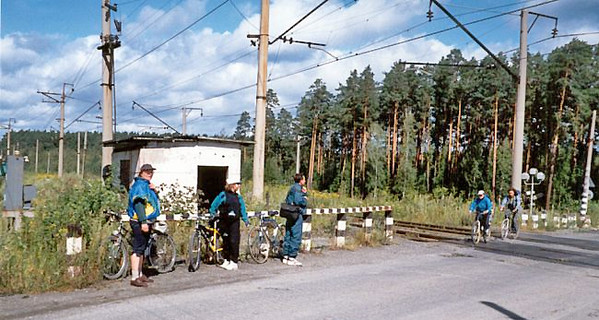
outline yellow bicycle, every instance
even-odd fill
[[[224,260],[222,256],[222,238],[217,226],[219,218],[217,217],[211,218],[206,215],[198,217],[195,222],[195,227],[194,231],[191,235],[188,250],[188,269],[191,273],[197,271],[200,267],[202,259],[203,257],[205,263],[223,264]],[[201,221],[207,221],[207,226],[201,223]]]

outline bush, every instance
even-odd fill
[[[116,190],[105,187],[100,180],[86,181],[70,176],[61,179],[47,179],[36,183],[39,191],[34,203],[35,218],[23,218],[21,229],[17,231],[7,231],[7,226],[3,226],[0,236],[0,246],[4,252],[0,257],[0,293],[15,293],[38,292],[68,288],[78,288],[86,286],[101,279],[100,269],[98,265],[97,252],[100,242],[107,233],[103,213],[104,209],[121,210],[124,205],[124,194]],[[82,244],[83,250],[73,261],[67,261],[66,250],[66,240],[69,225],[77,225],[81,227],[83,238]],[[80,275],[72,279],[67,271],[68,264],[79,267]]]

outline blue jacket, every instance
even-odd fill
[[[147,220],[151,220],[157,218],[160,214],[160,205],[158,197],[154,191],[150,187],[150,181],[147,180],[140,177],[135,177],[134,182],[129,191],[128,214],[131,219],[136,220],[143,223]],[[140,210],[139,212],[135,210],[136,204],[142,203],[146,211]]]
[[[288,204],[292,205],[296,205],[302,208],[302,213],[304,213],[307,206],[307,189],[298,183],[294,183],[291,187],[287,194],[285,201]]]
[[[482,212],[488,210],[491,214],[493,205],[490,199],[486,194],[483,199],[478,198],[474,199],[470,206],[470,211],[475,212]]]
[[[225,202],[226,202],[226,196],[225,191],[221,191],[213,201],[209,210],[210,216],[214,217],[220,206]],[[241,212],[241,217],[244,222],[249,222],[248,220],[246,208],[243,198],[240,194],[237,194],[239,201]]]

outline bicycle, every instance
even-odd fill
[[[506,238],[511,234],[512,234],[512,239],[517,239],[520,229],[516,224],[516,230],[514,233],[512,230],[512,226],[513,220],[519,212],[516,210],[512,212],[512,218],[509,217],[511,216],[506,215],[501,225],[501,238],[502,240]]]
[[[188,270],[191,272],[196,272],[200,267],[202,258],[203,256],[206,262],[212,262],[216,264],[222,264],[224,261],[222,254],[222,241],[220,232],[218,230],[217,225],[219,218],[215,217],[211,219],[208,215],[204,215],[195,219],[195,230],[191,235],[188,250]],[[199,221],[209,221],[209,226],[205,226]]]
[[[129,268],[130,248],[133,244],[129,236],[130,231],[124,227],[124,224],[120,214],[113,212],[106,212],[107,220],[110,222],[118,221],[118,227],[102,244],[100,251],[102,273],[105,278],[111,280],[118,279],[126,275]],[[167,223],[162,221],[154,223],[151,229],[151,234],[144,255],[150,267],[154,268],[159,273],[165,273],[173,270],[176,258],[176,249],[174,241],[171,236],[167,234]]]
[[[475,220],[472,225],[471,235],[471,239],[474,244],[478,244],[482,238],[485,244],[487,241],[487,230],[483,230],[482,224],[484,223],[485,214],[486,215],[490,214],[487,210],[482,212],[476,212],[477,215]]]
[[[249,254],[256,263],[261,264],[266,262],[269,257],[280,257],[283,249],[283,245],[285,230],[285,225],[277,223],[277,221],[272,217],[278,213],[275,211],[269,211],[267,215],[260,215],[260,224],[251,229],[248,234],[248,242]]]

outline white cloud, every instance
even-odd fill
[[[256,2],[236,0],[236,4],[249,22],[238,16],[240,23],[221,32],[224,28],[201,23],[116,74],[117,107],[119,130],[139,131],[142,126],[162,126],[160,122],[139,108],[131,109],[133,99],[179,130],[181,126],[181,108],[183,104],[204,109],[203,119],[196,111],[190,114],[188,132],[216,134],[224,129],[231,134],[242,110],[254,114],[257,64],[257,48],[251,46],[247,33],[257,34],[260,18]],[[324,66],[269,82],[268,86],[277,92],[281,104],[294,113],[293,104],[297,103],[315,79],[322,78],[331,92],[344,82],[354,68],[360,72],[370,64],[377,80],[382,81],[384,74],[396,60],[437,62],[454,47],[460,47],[466,59],[483,57],[487,54],[473,43],[460,46],[448,38],[430,37],[330,63],[336,57],[342,58],[352,54],[399,42],[437,29],[437,23],[405,32],[407,28],[423,21],[428,1],[415,0],[403,1],[379,0],[359,1],[350,6],[344,6],[345,1],[337,0],[328,3],[299,25],[288,35],[296,40],[326,43],[326,52],[309,48],[305,45],[278,42],[270,46],[269,75],[274,79],[320,64]],[[69,41],[57,37],[26,34],[10,34],[0,39],[2,55],[2,72],[0,116],[19,118],[23,129],[47,129],[48,123],[57,127],[52,118],[58,105],[40,103],[42,98],[35,90],[60,91],[63,82],[77,81],[74,96],[80,100],[67,100],[67,124],[101,98],[101,64],[98,34]],[[162,15],[166,9],[144,7],[136,17],[125,17],[122,46],[116,50],[116,70],[121,68],[167,39],[207,12],[206,1],[188,0],[158,19],[145,32],[135,35],[145,28],[145,24]],[[271,0],[270,17],[270,31],[271,41],[314,7],[314,0]],[[517,46],[517,36],[498,38],[484,41],[494,53]],[[101,129],[98,125],[77,122],[68,130]],[[100,121],[94,118],[102,112],[95,108],[82,118],[88,121]],[[228,4],[215,13],[216,21],[225,10],[235,10]],[[576,32],[593,30],[594,24],[572,29]],[[558,42],[546,42],[547,48],[553,48]],[[251,87],[237,92],[224,94],[245,86]],[[80,79],[75,78],[80,70],[85,71]],[[591,37],[591,42],[599,40]]]

